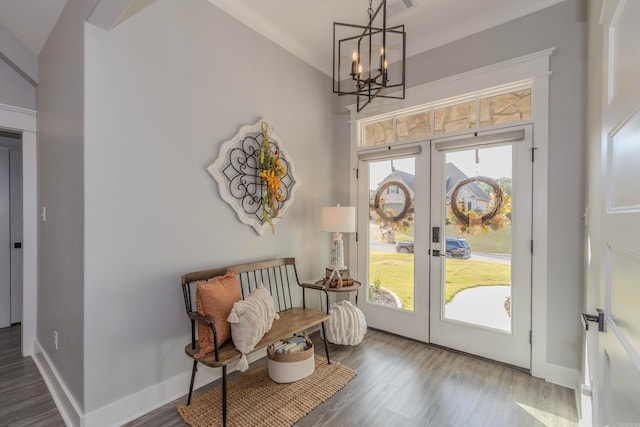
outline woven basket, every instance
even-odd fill
[[[268,372],[271,379],[278,383],[289,383],[297,381],[311,375],[315,369],[314,350],[313,344],[305,332],[304,336],[309,344],[309,349],[300,352],[292,353],[275,353],[273,345],[267,346],[268,366]]]

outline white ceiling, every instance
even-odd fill
[[[208,0],[213,4],[326,74],[331,76],[333,22],[339,22],[365,25],[368,19],[367,10],[369,5],[367,0]],[[415,5],[389,18],[389,25],[404,24],[407,34],[407,55],[411,56],[558,3],[565,0],[414,0]],[[37,55],[41,51],[67,0],[0,0],[0,23],[20,40],[28,49]],[[389,7],[400,0],[387,0]],[[379,4],[378,0],[373,3],[374,8]]]

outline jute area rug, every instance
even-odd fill
[[[269,377],[266,363],[249,372],[240,375],[227,384],[227,426],[241,426],[290,427],[320,404],[330,398],[356,376],[356,372],[337,362],[328,365],[325,358],[315,355],[315,373],[299,381],[287,384],[279,384],[272,381]],[[192,399],[191,405],[181,404],[177,406],[177,410],[187,424],[193,427],[222,426],[221,386]]]

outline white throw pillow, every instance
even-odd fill
[[[242,355],[237,367],[239,371],[244,372],[248,367],[248,362],[245,356],[254,349],[256,345],[271,328],[274,320],[280,318],[276,312],[271,294],[261,283],[246,299],[238,301],[235,303],[227,319],[231,326],[231,335],[235,347]]]

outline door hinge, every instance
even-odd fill
[[[356,175],[356,179],[359,179],[359,168],[357,168],[355,169]]]
[[[532,255],[534,252],[534,243],[533,238],[530,242],[530,251]]]
[[[531,346],[532,344],[532,330],[530,330],[529,333],[529,342]]]
[[[532,149],[531,147],[531,161],[534,162],[535,160],[535,150],[537,150],[537,147],[533,147]]]
[[[355,235],[355,241],[358,242],[358,232],[356,232]]]

